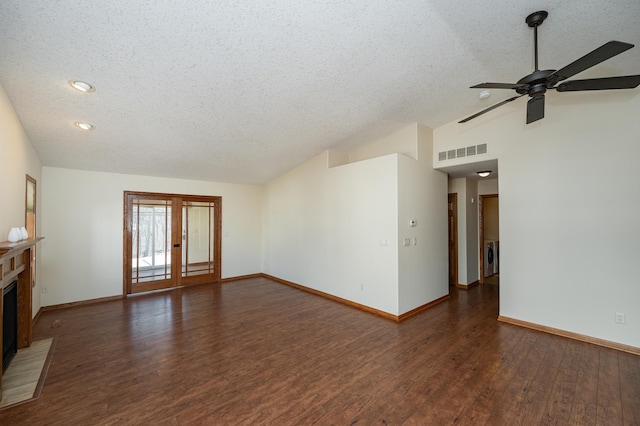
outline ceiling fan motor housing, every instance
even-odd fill
[[[528,86],[515,89],[518,94],[527,94],[532,97],[539,96],[545,93],[547,89],[552,87],[555,83],[547,79],[547,77],[555,72],[555,70],[538,70],[524,77],[517,82],[517,84],[523,84]]]

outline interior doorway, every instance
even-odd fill
[[[478,195],[478,202],[479,242],[480,248],[479,252],[480,274],[480,283],[494,284],[499,285],[500,251],[499,222],[499,194]]]
[[[211,282],[220,281],[221,249],[221,197],[149,193],[124,191],[124,293],[129,294]]]
[[[448,248],[449,270],[449,286],[458,286],[458,243],[457,220],[457,193],[448,194]]]

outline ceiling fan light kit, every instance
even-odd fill
[[[559,70],[540,70],[538,64],[538,46],[537,29],[549,15],[546,11],[539,11],[528,15],[525,21],[534,31],[534,47],[535,69],[532,73],[522,78],[516,83],[493,83],[489,82],[471,86],[471,88],[492,89],[513,89],[518,95],[500,102],[462,120],[458,123],[464,123],[527,94],[530,98],[527,104],[526,124],[529,124],[544,118],[545,94],[547,90],[555,90],[559,92],[600,90],[631,89],[640,85],[640,75],[636,75],[600,78],[580,80],[563,81],[579,73],[619,54],[633,47],[633,44],[617,41],[610,41]]]

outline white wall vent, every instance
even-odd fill
[[[467,156],[471,156],[476,155],[476,146],[468,146],[466,149],[466,154]]]
[[[458,148],[457,151],[457,158],[465,157],[466,151],[466,149],[464,148]]]
[[[486,143],[484,144],[477,145],[477,154],[483,154],[487,153],[487,145]]]
[[[456,150],[451,150],[447,151],[447,159],[455,159],[456,157]]]
[[[447,155],[446,151],[442,151],[444,152],[439,152],[438,157],[438,161],[443,161],[447,159]]]

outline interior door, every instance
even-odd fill
[[[126,191],[125,196],[124,235],[124,293],[128,294],[165,289],[193,284],[219,281],[220,277],[221,242],[220,237],[221,219],[220,221],[221,197],[215,197],[132,192]]]

